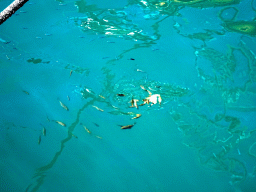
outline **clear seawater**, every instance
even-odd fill
[[[93,191],[166,192],[230,192],[234,191],[251,192],[256,191],[256,41],[256,0],[193,0],[189,1],[181,0],[160,1],[140,0],[82,0],[78,1],[68,0],[46,0],[42,1],[30,0],[11,17],[0,26],[0,191],[64,191]],[[138,105],[150,94],[143,90],[140,86],[155,94],[161,94],[162,103],[151,106],[147,105],[131,108],[131,99],[138,99]],[[0,0],[0,7],[2,11],[13,0]],[[134,125],[129,129],[120,129],[127,125]],[[132,119],[137,114],[142,114],[138,119]],[[60,101],[69,109],[62,107]]]

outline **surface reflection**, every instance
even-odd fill
[[[72,91],[78,95],[79,100],[87,102],[75,110],[76,118],[67,129],[67,135],[65,139],[60,140],[60,148],[53,156],[48,164],[42,166],[36,170],[31,182],[27,187],[25,191],[38,191],[45,181],[48,172],[55,164],[69,142],[74,137],[73,133],[76,127],[81,124],[81,113],[90,114],[89,109],[98,110],[97,112],[106,114],[106,118],[121,118],[130,120],[138,114],[131,110],[129,102],[135,98],[142,102],[144,98],[148,96],[148,92],[143,91],[142,86],[154,94],[160,94],[164,102],[158,107],[149,107],[143,106],[138,108],[142,119],[144,114],[152,114],[156,111],[165,110],[183,135],[183,144],[195,150],[201,164],[215,171],[228,172],[233,186],[241,186],[249,179],[255,177],[256,139],[255,117],[256,109],[256,56],[255,43],[256,27],[255,18],[244,20],[240,11],[242,1],[236,0],[174,0],[162,1],[130,0],[125,7],[116,9],[101,8],[97,5],[83,0],[73,2],[79,14],[75,13],[67,19],[67,26],[73,26],[80,29],[85,35],[97,38],[98,42],[106,41],[114,45],[113,39],[121,42],[125,45],[116,51],[116,56],[99,62],[99,73],[90,81],[88,80],[93,70],[85,64],[64,64],[59,67],[69,71],[70,75],[74,72],[81,81],[74,86]],[[193,82],[193,86],[180,83],[183,79],[174,84],[170,77],[176,72],[171,70],[165,82],[156,79],[151,72],[165,65],[176,66],[176,57],[190,55],[185,52],[181,54],[175,53],[176,49],[188,50],[187,47],[194,51],[191,58],[186,62],[195,69],[196,77],[189,76]],[[169,56],[169,49],[174,48],[173,54],[166,63],[152,62],[142,70],[136,60],[130,57],[130,53],[146,50],[157,51],[154,46],[160,47],[161,53]],[[25,60],[26,64],[36,66],[51,63],[46,58],[36,55]],[[251,11],[255,11],[255,1],[251,1]],[[70,14],[68,8],[62,14]],[[14,51],[12,45],[5,45],[11,47],[10,52]],[[181,69],[181,72],[186,72],[190,69]],[[121,65],[129,66],[120,70]],[[65,0],[57,0],[61,3],[65,3]],[[97,138],[104,138],[104,134]],[[86,50],[80,50],[82,54]],[[161,70],[157,75],[161,76]],[[92,122],[98,127],[98,123]],[[8,51],[4,52],[8,56]],[[85,128],[89,134],[89,129]],[[94,86],[98,83],[99,87]]]

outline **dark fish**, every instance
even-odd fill
[[[40,134],[38,141],[39,146],[41,142],[41,136]]]
[[[78,138],[76,135],[72,134],[73,137]]]
[[[23,90],[24,93],[28,95],[30,94],[28,92]]]
[[[100,126],[98,124],[93,122],[94,125],[98,127]]]
[[[126,95],[122,94],[117,94],[117,96],[121,96],[122,97]]]
[[[130,129],[137,123],[135,123],[131,125],[122,126],[121,129]]]

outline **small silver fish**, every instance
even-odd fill
[[[64,127],[66,127],[66,126],[63,122],[57,121],[55,121],[55,122]]]
[[[46,130],[47,129],[43,128],[42,133],[45,137],[46,135]]]
[[[59,102],[61,106],[62,107],[66,110],[69,111],[69,110],[66,105],[64,105],[59,99]]]
[[[104,96],[100,95],[98,96],[104,99],[106,99]]]
[[[102,139],[102,137],[96,135],[95,137],[96,137],[100,139]]]
[[[142,116],[140,115],[142,114],[136,114],[136,116],[130,119],[136,119]]]
[[[83,125],[84,129],[89,133],[91,133],[91,132],[87,127]]]
[[[98,108],[100,107],[95,106],[91,106],[102,112],[105,110]]]

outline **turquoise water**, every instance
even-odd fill
[[[127,1],[95,1],[50,0],[40,1],[30,0],[0,27],[0,94],[1,98],[0,133],[0,191],[174,191],[197,192],[256,191],[256,119],[256,47],[255,0],[227,1],[194,0],[150,1],[131,0]],[[131,108],[130,100],[138,99],[140,105],[149,93],[141,89],[141,85],[154,94],[160,94],[163,102],[150,106],[146,104],[137,108]],[[0,1],[1,11],[13,1]],[[133,125],[132,129],[120,129],[127,125]],[[137,114],[141,114],[140,118],[132,119]]]

